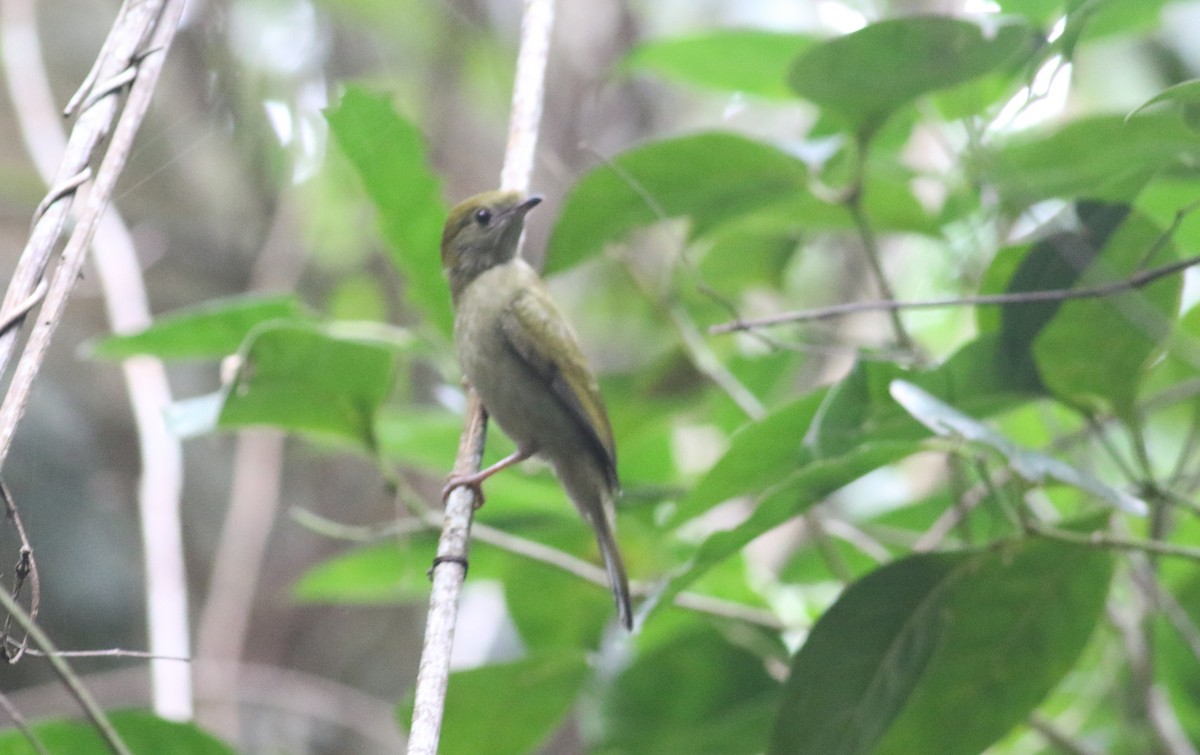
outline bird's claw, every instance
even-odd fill
[[[474,494],[474,509],[478,510],[484,505],[485,499],[482,487],[482,480],[475,475],[453,475],[447,481],[443,487],[441,493],[443,504],[445,503],[449,496],[456,488],[463,487],[469,488]]]

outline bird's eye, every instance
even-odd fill
[[[486,208],[481,208],[474,213],[474,218],[479,225],[487,226],[492,218],[492,212]]]

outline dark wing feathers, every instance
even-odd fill
[[[536,287],[525,289],[506,306],[500,317],[500,329],[514,351],[549,387],[551,392],[577,421],[614,489],[616,485],[615,444],[611,427],[595,378],[586,361],[574,332],[543,289]],[[532,333],[541,333],[542,337],[534,338]]]

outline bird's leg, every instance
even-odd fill
[[[476,509],[484,504],[484,496],[482,490],[482,484],[487,478],[500,471],[523,461],[531,457],[534,452],[518,448],[515,452],[483,470],[471,474],[461,475],[452,475],[442,489],[442,496],[443,502],[456,487],[468,487],[474,491],[476,498]]]

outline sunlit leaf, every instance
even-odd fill
[[[306,320],[311,316],[294,295],[249,296],[210,300],[199,306],[158,317],[150,327],[136,333],[109,336],[95,343],[92,349],[92,356],[109,359],[121,359],[140,354],[153,356],[163,359],[217,359],[234,353],[251,330],[259,324],[273,320]]]
[[[880,21],[855,32],[814,46],[795,60],[788,79],[795,93],[841,116],[860,135],[874,134],[892,112],[925,94],[954,86],[999,68],[1014,65],[1033,48],[1034,36],[1030,28],[1019,24],[1005,24],[987,31],[971,22],[946,16],[918,16]]]
[[[331,326],[266,324],[252,335],[241,355],[241,365],[227,392],[218,422],[220,428],[266,425],[288,430],[340,437],[370,450],[377,446],[374,434],[375,414],[390,392],[400,344],[375,337],[352,335]]]
[[[439,246],[446,210],[441,199],[439,181],[429,168],[424,139],[416,127],[398,115],[387,97],[351,87],[326,114],[335,141],[357,170],[378,212],[384,237],[388,243],[392,261],[405,277],[405,294],[443,334],[449,334],[453,320],[448,290],[442,275]]]
[[[627,57],[625,63],[629,67],[650,70],[679,81],[712,89],[738,92],[779,99],[789,99],[793,96],[786,82],[788,68],[797,54],[811,46],[815,40],[811,36],[750,29],[728,29],[689,37],[654,40],[640,44]]]
[[[1107,485],[1091,475],[1049,455],[1021,447],[986,425],[942,402],[911,383],[898,380],[891,383],[891,393],[898,403],[935,433],[956,437],[988,447],[1001,454],[1015,472],[1028,482],[1039,484],[1055,481],[1076,487],[1121,510],[1134,514],[1145,515],[1147,508],[1144,502],[1120,490]]]
[[[790,197],[807,195],[808,170],[802,161],[771,146],[727,133],[711,132],[644,145],[614,157],[611,165],[598,166],[582,178],[568,195],[549,242],[546,266],[548,273],[567,268],[599,251],[605,244],[621,240],[632,230],[664,218],[690,217],[696,233]]]

